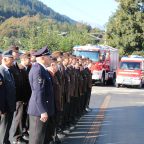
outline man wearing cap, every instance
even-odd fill
[[[18,65],[19,55],[19,47],[18,47],[14,45],[13,45],[8,49],[12,50],[13,60],[14,58],[13,64],[10,68],[11,71],[14,77],[16,90],[16,112],[15,110],[13,120],[10,132],[10,139],[13,144],[19,143],[21,144],[25,144],[26,142],[22,137],[23,132],[22,127],[23,106],[25,94],[24,96],[24,92],[23,77],[23,76],[21,71]]]
[[[29,76],[30,85],[32,90],[32,94],[29,103],[28,108],[28,112],[30,119],[30,129],[29,144],[44,144],[44,140],[46,132],[48,121],[49,116],[52,116],[54,113],[54,99],[52,83],[51,77],[46,67],[49,63],[50,59],[50,54],[47,46],[39,50],[35,53],[32,55],[36,56],[36,61],[37,61],[32,67],[30,71]]]
[[[5,96],[6,92],[5,94],[6,90],[5,92],[5,86],[3,77],[1,73],[0,74],[0,118],[3,113],[4,115],[5,109],[5,100],[6,102]],[[2,53],[0,50],[0,65],[2,61]]]
[[[9,137],[9,131],[12,123],[13,115],[14,112],[16,108],[16,97],[15,82],[12,74],[9,68],[10,68],[13,63],[13,59],[12,52],[10,49],[9,51],[5,51],[2,56],[2,65],[0,65],[0,73],[3,77],[5,85],[6,92],[5,96],[6,100],[4,107],[5,108],[4,113],[5,114],[1,115],[0,124],[0,144],[10,144]]]

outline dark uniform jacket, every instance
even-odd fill
[[[16,63],[10,68],[14,77],[16,90],[16,101],[24,101],[24,90],[23,81],[23,77],[20,69],[19,68],[17,63]]]
[[[19,67],[21,71],[23,79],[22,82],[23,80],[23,84],[24,92],[23,93],[24,97],[23,98],[23,102],[28,103],[31,95],[31,89],[29,81],[29,77],[28,77],[30,69],[31,69],[31,65],[28,66],[27,69],[22,65],[20,63]]]
[[[64,67],[61,63],[59,64],[58,65],[58,70],[55,75],[56,75],[57,78],[61,87],[61,108],[63,112],[65,102],[64,95],[65,90],[64,87],[65,78],[64,75]]]
[[[55,110],[54,107],[54,97],[52,83],[51,77],[48,71],[41,65],[37,63],[35,63],[32,67],[29,74],[29,79],[32,92],[31,97],[29,103],[28,110],[28,114],[34,116],[39,116],[43,113],[47,112],[49,116],[51,116],[53,115]]]
[[[85,70],[87,74],[87,86],[90,90],[92,87],[92,76],[91,72],[87,67]]]
[[[82,72],[82,76],[84,81],[83,82],[83,92],[84,94],[87,90],[87,86],[88,82],[87,72],[86,69],[84,69],[80,72]]]
[[[75,70],[72,66],[73,65],[69,65],[68,68],[68,73],[70,77],[70,97],[74,97],[75,95],[75,91],[76,87],[75,82],[76,79]]]
[[[5,111],[6,102],[6,98],[5,95],[6,97],[6,92],[4,82],[4,80],[1,74],[0,75],[0,110],[3,114]]]
[[[70,94],[71,84],[70,77],[69,70],[66,66],[64,72],[64,103],[70,103]]]
[[[10,74],[9,72],[4,66],[0,65],[0,72],[2,75],[3,76],[6,90],[6,96],[5,94],[6,100],[6,104],[5,109],[6,107],[6,112],[14,112],[16,108],[16,91],[14,79]]]
[[[80,71],[81,70],[77,69],[75,71],[76,78],[75,76],[75,88],[74,95],[75,97],[79,97],[80,95],[79,90],[82,84],[80,82]]]
[[[53,87],[54,93],[55,107],[55,111],[58,112],[62,111],[62,109],[63,109],[61,100],[63,99],[61,99],[62,95],[62,90],[58,79],[56,73],[54,76],[50,71],[51,77],[52,75]]]
[[[83,71],[79,71],[79,94],[81,97],[84,93],[83,87],[84,87],[85,82],[83,76]]]

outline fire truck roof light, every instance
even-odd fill
[[[139,56],[141,57],[130,57],[132,56],[128,57],[125,56],[120,59],[122,60],[139,60],[137,61],[141,60],[139,61],[144,60],[144,57]]]
[[[73,46],[73,50],[78,51],[94,51],[105,50],[118,51],[118,49],[105,45],[94,45],[89,44],[85,45],[82,45],[84,46],[78,45],[74,47]]]

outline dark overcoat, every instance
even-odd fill
[[[37,63],[35,63],[32,67],[29,74],[29,80],[32,92],[31,97],[29,103],[28,110],[28,114],[34,116],[41,116],[41,114],[47,112],[49,116],[51,116],[53,115],[55,111],[54,106],[54,96],[53,91],[52,80],[50,75],[48,71],[41,65]]]
[[[5,98],[6,92],[4,82],[4,80],[1,74],[0,75],[0,110],[3,114],[5,112],[6,100],[6,96]]]
[[[21,71],[17,63],[14,63],[16,64],[12,64],[14,65],[10,67],[10,69],[14,77],[16,90],[16,101],[24,101],[24,89],[23,80],[23,76]]]
[[[6,92],[6,97],[5,95],[6,99],[6,104],[5,108],[6,112],[14,112],[16,108],[16,91],[14,78],[10,76],[9,72],[4,66],[0,65],[0,72],[3,77],[3,79],[5,84]]]

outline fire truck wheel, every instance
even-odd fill
[[[114,73],[112,81],[112,83],[115,87],[116,83],[116,74]]]
[[[115,84],[116,88],[119,88],[120,84],[116,83]]]
[[[105,73],[103,73],[102,76],[101,81],[101,83],[104,87],[105,83]]]

